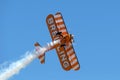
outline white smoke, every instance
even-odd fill
[[[0,73],[0,80],[7,80],[14,75],[18,73],[19,73],[19,71],[25,67],[35,59],[38,55],[38,53],[34,51],[32,52],[27,52],[25,56],[21,59],[15,62],[11,63],[8,67],[1,70]],[[43,49],[41,49],[41,53],[42,53],[46,50]]]
[[[7,68],[3,68],[0,72],[0,80],[7,80],[11,77],[16,74],[22,69],[28,65],[30,63],[41,54],[45,53],[47,51],[52,49],[52,47],[55,47],[53,46],[59,43],[59,40],[58,40],[51,42],[51,43],[44,47],[40,48],[40,51],[36,52],[36,51],[31,52],[27,52],[25,56],[21,59],[17,61],[10,64]]]

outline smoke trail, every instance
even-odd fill
[[[41,48],[40,46],[40,51],[37,52],[37,51],[30,52],[27,54],[21,59],[17,61],[12,63],[13,64],[8,65],[10,66],[8,67],[4,69],[3,68],[1,72],[0,70],[0,80],[7,80],[11,77],[16,74],[22,69],[28,65],[30,63],[41,54],[45,53],[45,52],[54,48],[54,46],[58,44],[59,42],[59,40],[55,40],[57,41],[54,41],[50,43],[48,43],[48,45],[44,47]]]
[[[33,51],[34,52],[30,52],[27,54],[21,59],[17,61],[12,63],[13,64],[8,65],[10,66],[6,68],[1,71],[0,72],[0,80],[7,80],[11,77],[16,74],[22,69],[30,63],[38,56],[37,52]],[[43,49],[41,49],[41,53],[42,53],[46,50]]]

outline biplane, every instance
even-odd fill
[[[71,69],[75,70],[79,70],[80,69],[80,65],[79,63],[76,55],[72,44],[73,42],[73,35],[68,33],[67,29],[65,24],[61,13],[59,12],[58,11],[55,15],[49,14],[46,19],[46,21],[51,37],[53,42],[54,41],[59,40],[59,43],[50,48],[49,49],[49,50],[56,49],[57,54],[60,61],[60,63],[63,69],[67,71]],[[37,57],[41,60],[40,61],[42,64],[45,63],[45,53],[42,54],[38,56],[40,57]],[[36,48],[37,52],[40,47],[41,47],[39,43],[35,43]]]

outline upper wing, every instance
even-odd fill
[[[57,47],[56,50],[61,64],[63,69],[66,70],[70,70],[71,68],[71,66],[67,55],[66,51],[64,47],[60,45],[60,46]],[[50,34],[53,41],[57,39],[59,39],[58,35],[57,37],[56,34],[56,33],[60,32],[59,31],[56,24],[54,17],[51,13],[50,15],[48,15],[46,19],[46,23],[47,23]]]
[[[68,35],[68,32],[65,24],[61,13],[59,12],[57,13],[56,13],[54,17],[55,19],[56,24],[59,32],[62,32],[62,34],[64,37],[67,33]]]
[[[67,55],[67,53],[64,47],[65,46],[58,46],[56,49],[59,59],[63,69],[66,70],[70,70],[71,69],[71,65]]]
[[[69,59],[71,66],[74,70],[78,70],[80,67],[79,63],[76,56],[74,49],[71,42],[69,42],[65,47],[65,49],[67,53],[67,55]],[[57,14],[54,16],[57,27],[59,32],[62,32],[62,34],[64,37],[67,33],[68,35],[68,32],[65,24],[61,13],[57,12],[59,13],[55,13]]]
[[[58,30],[57,26],[55,22],[54,16],[51,14],[49,15],[48,15],[46,19],[46,23],[47,23],[50,34],[53,41],[57,39],[56,32],[57,34]]]

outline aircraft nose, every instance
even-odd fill
[[[71,38],[71,42],[74,42],[74,35],[70,34]]]

